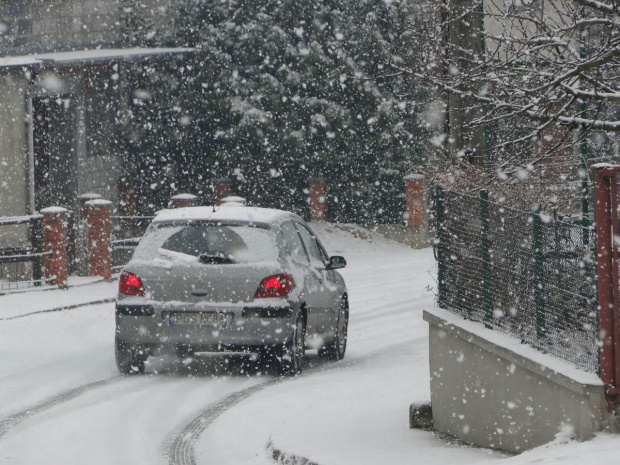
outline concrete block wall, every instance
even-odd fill
[[[606,409],[606,403],[603,383],[596,375],[580,371],[563,362],[521,344],[518,340],[485,328],[482,324],[468,321],[445,310],[434,309],[424,312],[424,318],[429,324],[429,354],[431,381],[431,403],[434,429],[447,433],[470,443],[511,452],[522,452],[552,441],[559,433],[585,440],[592,438],[594,434],[611,424]]]

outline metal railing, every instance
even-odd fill
[[[38,286],[46,283],[43,273],[43,260],[45,255],[50,253],[44,251],[43,236],[43,215],[32,215],[31,216],[9,217],[0,218],[0,227],[28,225],[29,231],[29,243],[20,246],[0,247],[0,290],[11,290]],[[32,263],[30,268],[25,274],[23,269],[19,269],[16,265],[20,265],[27,262]]]
[[[120,271],[123,267],[130,259],[141,238],[155,216],[135,216],[111,216],[112,228],[112,238],[111,242],[112,254],[112,270],[115,272]]]

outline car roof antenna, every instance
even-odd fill
[[[215,203],[213,203],[213,213],[216,213]]]

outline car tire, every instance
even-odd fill
[[[336,335],[332,342],[325,346],[320,348],[318,352],[319,356],[326,359],[335,361],[344,359],[347,345],[349,312],[348,303],[346,296],[341,299],[338,312],[338,318],[336,328]]]
[[[292,376],[302,374],[305,357],[305,334],[306,330],[301,312],[296,318],[294,330],[291,340],[284,345],[279,362],[279,374],[285,376]]]
[[[139,353],[139,351],[128,343],[115,338],[115,358],[117,367],[120,373],[128,375],[133,374],[142,374],[145,370],[145,363],[148,356],[146,353]]]

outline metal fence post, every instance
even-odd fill
[[[543,284],[543,253],[542,222],[540,214],[541,210],[541,206],[537,205],[534,209],[532,217],[532,240],[534,264],[534,294],[536,313],[536,334],[538,338],[544,337],[546,332],[545,323],[545,302]]]
[[[482,273],[482,297],[483,309],[485,317],[484,321],[487,328],[492,328],[493,314],[494,309],[493,296],[491,290],[491,254],[489,236],[489,215],[488,190],[481,190],[479,194],[480,200],[481,241]]]
[[[445,241],[444,236],[445,232],[444,227],[445,215],[443,203],[444,197],[442,187],[435,187],[435,219],[436,223],[435,234],[435,244],[436,256],[438,267],[438,272],[437,276],[438,282],[438,306],[441,308],[446,308],[445,301],[446,296],[445,285]]]
[[[35,286],[38,286],[42,284],[43,274],[43,263],[44,241],[43,216],[32,216],[30,219],[30,239],[32,247],[32,253],[36,255],[32,262],[32,276]]]

